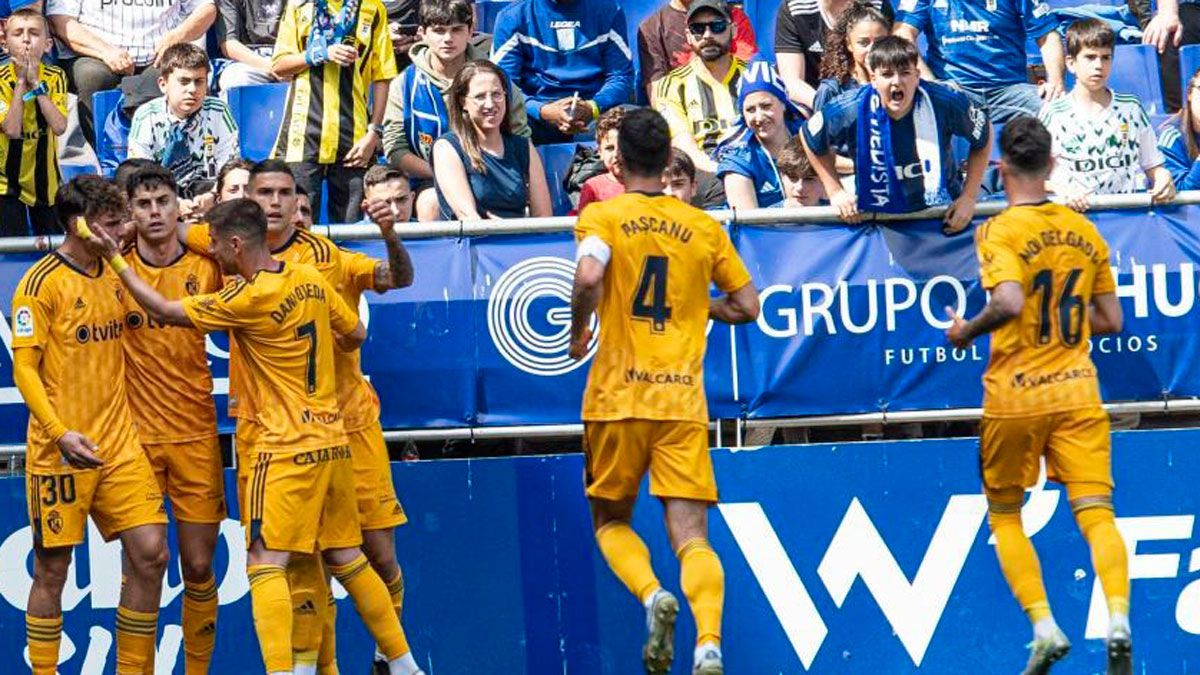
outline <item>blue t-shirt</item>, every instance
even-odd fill
[[[774,160],[762,145],[752,131],[747,129],[740,135],[719,148],[717,152],[718,165],[716,175],[722,181],[727,174],[734,174],[747,177],[755,186],[757,206],[761,208],[773,206],[785,199],[782,189],[782,182]],[[800,124],[789,124],[789,131],[793,135],[798,131]]]
[[[972,151],[986,147],[990,127],[986,113],[961,93],[943,85],[923,81],[919,86],[928,93],[937,123],[941,152],[941,164],[946,186],[953,199],[962,194],[963,178],[954,161],[952,139],[957,136],[967,140]],[[856,157],[859,108],[859,96],[841,96],[828,103],[803,126],[802,131],[806,142],[815,154],[821,155],[839,147],[847,147],[849,157]],[[891,134],[894,165],[901,183],[909,210],[925,209],[924,167],[918,156],[913,110],[902,118],[891,122]]]
[[[1194,160],[1189,157],[1185,140],[1176,121],[1159,131],[1157,144],[1164,158],[1164,165],[1171,174],[1177,190],[1193,190],[1200,189],[1200,157]]]
[[[819,83],[814,97],[813,110],[818,111],[826,104],[836,98],[848,93],[857,91],[862,85],[852,78],[845,83],[841,83],[837,80],[833,78],[824,78]]]
[[[928,38],[926,61],[936,77],[974,88],[988,88],[1028,82],[1025,40],[1037,40],[1056,29],[1056,21],[1049,6],[1041,0],[901,0],[895,19],[922,31]]]
[[[458,137],[453,131],[443,136],[455,150],[464,165],[479,216],[486,219],[488,213],[501,218],[519,218],[525,216],[528,203],[528,187],[530,148],[528,139],[511,135],[504,135],[504,157],[497,157],[485,151],[481,155],[487,173],[482,173],[474,169]],[[438,186],[437,190],[442,220],[454,220],[458,219]]]

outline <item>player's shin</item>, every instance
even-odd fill
[[[117,665],[116,669],[117,675],[136,674],[140,675],[153,667],[157,626],[158,612],[142,612],[130,609],[122,605],[117,607],[116,624]]]
[[[361,552],[353,550],[354,558],[343,564],[330,564],[330,570],[350,595],[360,616],[374,639],[388,659],[390,671],[394,674],[406,675],[421,672],[412,657],[411,651],[393,606],[386,586]],[[331,554],[336,559],[343,557],[345,549],[325,553],[329,562]]]
[[[613,520],[600,527],[595,534],[598,545],[611,570],[643,605],[661,585],[652,568],[650,554],[644,542],[625,521]]]
[[[320,646],[318,656],[318,675],[338,675],[338,670],[336,658],[336,628],[337,606],[331,591],[327,597],[327,605],[323,623]]]
[[[329,593],[324,570],[317,553],[303,555],[295,554],[289,557],[287,576],[291,600],[293,622],[291,635],[294,658],[300,669],[311,668],[311,672],[315,672],[321,640],[326,607],[325,600]]]
[[[210,575],[205,581],[195,582],[184,581],[184,594],[182,610],[182,627],[184,635],[185,671],[187,675],[207,673],[215,645],[218,604],[218,594],[215,579]]]
[[[682,544],[676,553],[681,565],[681,585],[695,618],[697,630],[697,645],[719,646],[721,638],[721,625],[724,596],[724,573],[720,560],[705,538],[694,538]]]
[[[30,664],[33,675],[55,675],[58,661],[63,622],[61,615],[51,618],[37,617],[27,614],[26,619],[27,642]]]
[[[1054,623],[1043,582],[1039,561],[1031,542],[1023,530],[1021,511],[1023,492],[1019,487],[1013,489],[988,493],[989,507],[988,517],[990,528],[996,539],[996,553],[1002,571],[1015,597],[1035,628],[1035,632],[1048,632]]]
[[[1126,546],[1116,526],[1111,497],[1111,488],[1104,484],[1068,484],[1068,494],[1072,509],[1082,534],[1090,547],[1093,565],[1107,600],[1110,617],[1113,623],[1128,625],[1130,586]]]
[[[276,564],[251,564],[246,568],[250,586],[253,619],[267,673],[291,672],[293,660],[291,641],[292,625],[292,610],[285,566]]]

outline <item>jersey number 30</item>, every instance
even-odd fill
[[[1077,267],[1067,273],[1061,292],[1055,298],[1054,277],[1050,269],[1042,269],[1033,277],[1033,291],[1041,295],[1038,332],[1038,344],[1049,344],[1052,337],[1052,315],[1055,311],[1058,316],[1060,338],[1063,345],[1072,348],[1080,343],[1084,324],[1087,319],[1087,307],[1082,296],[1075,294],[1075,287],[1082,273]]]
[[[653,332],[659,333],[663,332],[672,315],[672,309],[667,304],[668,258],[664,256],[648,256],[645,260],[638,286],[633,298],[631,313],[634,318],[647,320],[651,322]]]

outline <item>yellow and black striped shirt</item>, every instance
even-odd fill
[[[732,133],[741,112],[737,107],[739,81],[746,64],[734,56],[729,70],[723,79],[717,80],[709,71],[700,57],[694,56],[689,62],[669,72],[654,83],[654,106],[668,121],[672,138],[689,133],[701,149],[711,154],[718,144]]]
[[[372,83],[394,79],[398,74],[384,6],[380,0],[361,0],[354,35],[360,59],[351,67],[343,67],[331,62],[299,72],[292,81],[283,120],[272,157],[290,162],[315,161],[326,165],[340,162],[356,141],[366,134],[369,122],[368,93]],[[291,0],[281,18],[273,59],[305,53],[313,23],[314,4],[313,0]],[[343,0],[328,0],[329,9],[335,16],[341,9]]]
[[[23,138],[19,141],[0,134],[0,166],[4,167],[0,179],[0,196],[15,198],[28,205],[52,205],[61,180],[57,156],[57,135],[50,129],[35,100],[24,103]],[[65,117],[67,113],[67,82],[65,73],[61,68],[43,63],[40,67],[40,80],[46,83],[51,100]],[[0,120],[7,115],[13,99],[17,76],[11,61],[0,68]]]

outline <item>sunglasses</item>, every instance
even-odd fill
[[[695,37],[702,37],[708,29],[714,35],[718,35],[724,33],[729,27],[729,21],[725,20],[715,20],[708,22],[694,22],[688,24],[688,31]]]

